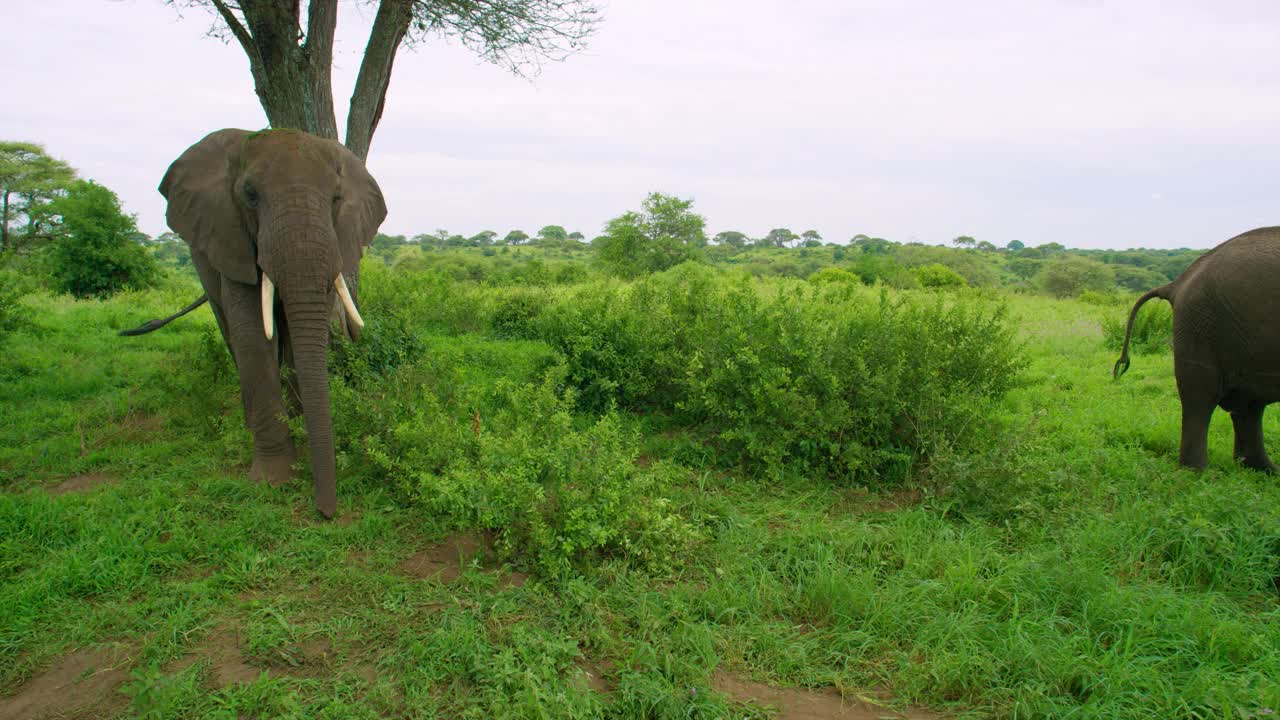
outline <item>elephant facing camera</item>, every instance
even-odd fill
[[[170,166],[158,188],[167,201],[167,224],[185,240],[206,295],[174,315],[121,333],[134,336],[155,330],[208,301],[237,370],[246,424],[254,439],[250,479],[279,484],[288,480],[298,455],[286,419],[302,416],[307,432],[317,511],[329,518],[336,512],[336,474],[328,379],[328,351],[332,336],[358,340],[365,323],[359,312],[359,261],[387,213],[381,190],[360,159],[340,143],[295,130],[252,131],[225,129],[213,132],[183,152]]]

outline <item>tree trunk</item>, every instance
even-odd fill
[[[382,0],[379,5],[352,96],[348,115],[345,145],[363,161],[367,158],[372,137],[382,114],[395,56],[412,20],[413,0]]]
[[[244,19],[243,25],[226,0],[210,0],[248,57],[257,96],[272,128],[294,128],[331,139],[338,139],[331,75],[338,0],[309,0],[305,42],[298,44],[302,35],[300,11],[302,0],[240,0],[239,9]],[[346,146],[361,159],[366,159],[373,134],[381,117],[394,59],[413,18],[414,0],[380,0],[351,101],[347,124]]]
[[[248,56],[256,93],[271,127],[299,129],[323,137],[338,139],[333,104],[331,73],[337,0],[311,0],[309,5],[306,41],[300,46],[300,1],[286,2],[279,0],[241,0],[240,9],[244,17],[243,26],[223,0],[214,0],[214,5]]]
[[[337,16],[337,0],[311,0],[308,11],[308,25],[306,41],[303,50],[305,54],[317,135],[333,139],[338,138],[333,96],[331,74],[333,59],[333,47]]]

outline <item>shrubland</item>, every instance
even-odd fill
[[[199,290],[191,277],[171,268],[158,287],[81,301],[53,293],[32,277],[8,300],[0,384],[0,701],[74,649],[123,642],[131,651],[119,698],[126,715],[202,717],[764,717],[767,713],[716,684],[725,673],[779,686],[840,687],[850,696],[881,688],[890,704],[922,704],[956,717],[1268,717],[1280,704],[1280,485],[1232,463],[1230,419],[1214,419],[1209,470],[1200,475],[1177,468],[1178,402],[1170,365],[1168,304],[1149,302],[1135,324],[1132,370],[1117,382],[1109,376],[1131,301],[1122,266],[1167,278],[1188,255],[1087,254],[1115,273],[1116,283],[1052,297],[1038,281],[1065,249],[967,247],[900,255],[895,245],[869,237],[848,247],[706,249],[700,259],[624,280],[570,246],[404,247],[365,257],[360,292],[367,327],[359,342],[335,345],[330,368],[340,476],[338,520],[315,520],[306,481],[275,488],[247,483],[248,437],[241,421],[234,366],[205,311],[143,338],[116,338],[115,331],[182,306]],[[483,538],[491,555],[463,563],[457,580],[412,577],[403,565],[423,548],[459,531]],[[219,686],[209,662],[178,663],[231,626],[245,664],[266,672],[239,685]],[[967,274],[947,256],[983,264],[992,274]],[[927,282],[943,266],[966,282]]]

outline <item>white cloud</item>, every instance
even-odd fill
[[[411,234],[443,227],[462,232],[562,224],[590,235],[653,189],[693,196],[712,228],[762,234],[772,227],[815,228],[830,240],[867,232],[895,239],[943,242],[962,232],[1003,245],[1010,239],[1084,246],[1209,246],[1256,225],[1273,224],[1280,152],[1272,138],[1280,120],[1280,68],[1274,61],[1280,4],[1256,1],[1133,0],[1123,3],[1083,0],[976,0],[967,3],[915,0],[761,2],[757,0],[613,0],[591,48],[527,82],[480,62],[460,47],[436,43],[398,56],[386,110],[369,162],[390,200],[386,231]],[[163,230],[163,201],[154,188],[170,159],[210,129],[264,124],[240,48],[204,37],[209,17],[193,9],[183,19],[157,0],[48,0],[6,8],[3,39],[12,63],[0,134],[35,141],[118,192],[149,233]],[[371,13],[358,3],[342,3],[334,85],[342,117]]]

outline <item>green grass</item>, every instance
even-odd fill
[[[642,462],[662,462],[677,478],[669,500],[698,531],[701,542],[670,571],[643,571],[622,557],[608,557],[579,572],[542,574],[518,551],[469,567],[452,583],[416,579],[398,570],[401,561],[455,529],[349,458],[339,490],[339,521],[317,521],[306,481],[271,489],[243,478],[248,452],[228,360],[209,350],[216,334],[205,309],[145,338],[117,338],[114,331],[185,304],[192,290],[181,285],[98,303],[34,295],[23,301],[33,319],[7,338],[0,368],[0,701],[70,651],[120,641],[132,653],[119,711],[126,717],[536,717],[701,718],[769,716],[711,689],[718,668],[780,686],[836,686],[850,693],[885,688],[896,704],[918,704],[955,717],[1259,718],[1280,704],[1280,481],[1232,466],[1230,419],[1218,413],[1211,429],[1211,470],[1197,475],[1177,468],[1178,408],[1170,354],[1137,354],[1126,377],[1110,380],[1116,351],[1106,348],[1096,305],[1023,296],[1008,298],[1030,362],[1021,383],[1001,404],[998,434],[977,452],[937,456],[904,487],[847,487],[795,478],[767,482],[703,462],[699,440],[656,416],[623,418],[638,431]],[[542,342],[420,331],[423,352],[458,369],[450,383],[481,388],[538,382],[554,353]],[[178,669],[175,661],[217,639],[233,627],[240,660],[262,675],[216,690],[209,660]],[[53,495],[47,490],[84,473],[107,479],[90,490]],[[523,586],[504,583],[498,569],[535,573]],[[583,668],[606,675],[608,694],[590,689]],[[1264,428],[1275,452],[1280,434],[1273,414]]]

